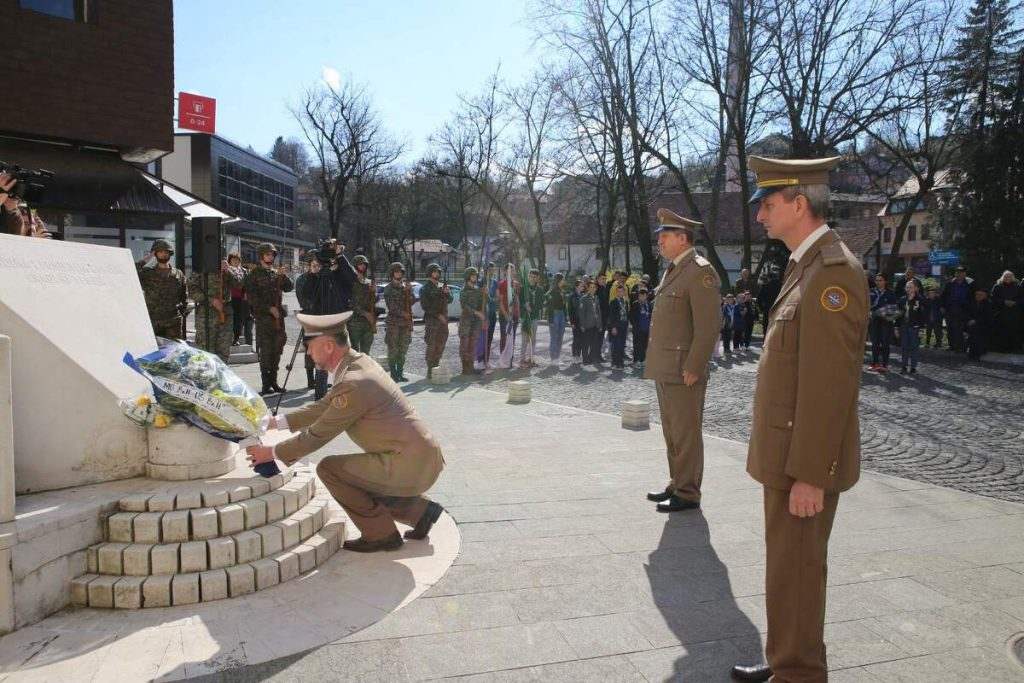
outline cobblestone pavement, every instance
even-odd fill
[[[1024,370],[968,361],[947,351],[922,350],[922,361],[917,376],[863,374],[860,407],[864,468],[1010,501],[1024,502]],[[641,371],[628,366],[624,371],[572,364],[569,351],[572,332],[566,332],[565,351],[558,366],[547,361],[548,335],[544,323],[539,327],[536,359],[539,365],[531,371],[494,371],[476,382],[493,391],[506,392],[507,380],[529,378],[535,399],[601,412],[619,414],[622,400],[643,399],[651,401],[653,420],[660,420],[654,383],[641,377]],[[744,442],[749,439],[752,399],[759,348],[715,363],[707,394],[704,428],[707,433]],[[425,374],[425,349],[422,326],[416,325],[406,367],[412,373]],[[452,322],[444,359],[455,375],[459,369],[457,325]],[[386,355],[381,324],[371,352],[375,356]]]

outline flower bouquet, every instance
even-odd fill
[[[159,349],[136,359],[129,352],[124,355],[123,362],[148,380],[153,388],[154,400],[145,395],[119,402],[127,417],[139,424],[165,428],[174,419],[184,420],[211,435],[237,443],[242,447],[257,444],[269,421],[269,411],[262,397],[255,392],[215,355],[181,342],[158,338]],[[265,477],[280,473],[276,463],[272,461],[256,466],[256,472]]]

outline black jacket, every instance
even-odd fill
[[[326,315],[340,313],[351,310],[351,290],[357,279],[357,273],[346,257],[343,255],[338,258],[336,268],[330,269],[325,267],[317,273],[307,273],[300,286],[297,296],[304,312],[316,315]]]
[[[901,316],[900,323],[901,327],[913,327],[917,328],[924,327],[927,323],[928,304],[918,295],[911,301],[908,296],[902,296],[899,300],[899,309]]]

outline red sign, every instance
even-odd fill
[[[184,92],[180,92],[178,99],[178,127],[211,134],[215,134],[216,99]]]

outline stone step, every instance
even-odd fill
[[[331,520],[325,527],[301,544],[261,559],[228,567],[204,571],[150,576],[125,576],[90,574],[82,575],[71,582],[72,604],[84,607],[130,609],[187,605],[239,596],[263,590],[306,574],[325,563],[344,543],[346,530],[344,520]]]
[[[285,519],[247,530],[206,540],[164,543],[125,543],[111,542],[94,545],[86,549],[86,564],[88,573],[104,575],[144,576],[195,572],[228,567],[265,558],[297,545],[317,533],[339,509],[326,498],[318,498]]]
[[[204,482],[193,481],[186,484],[177,484],[164,491],[133,494],[122,498],[118,505],[120,510],[126,512],[160,512],[218,506],[262,495],[280,488],[292,480],[296,473],[311,478],[312,471],[304,466],[296,466],[285,469],[281,474],[266,478],[258,476],[250,477],[227,477]]]
[[[238,487],[239,496],[235,501],[213,507],[201,507],[160,512],[117,512],[106,519],[106,541],[117,543],[147,543],[152,544],[208,540],[263,526],[282,519],[296,512],[314,498],[316,491],[316,480],[312,474],[299,473],[283,486],[251,498],[252,488]]]

